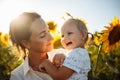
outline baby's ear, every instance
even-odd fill
[[[86,37],[88,34],[89,33],[85,31],[84,33]]]
[[[30,49],[30,46],[28,41],[24,40],[22,40],[21,43],[25,48]]]
[[[87,35],[88,37],[88,32],[84,31],[83,32],[83,39],[86,39]]]

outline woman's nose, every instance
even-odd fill
[[[48,39],[51,40],[53,40],[53,35],[52,37],[51,33],[48,34]]]

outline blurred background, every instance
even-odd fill
[[[61,37],[59,31],[60,28],[64,21],[72,15],[74,19],[75,18],[82,20],[87,26],[89,32],[92,33],[92,36],[90,35],[88,40],[86,44],[86,48],[88,51],[90,56],[91,62],[91,70],[88,75],[88,80],[120,80],[120,9],[119,11],[120,5],[120,0],[0,0],[0,80],[9,80],[12,69],[13,70],[18,66],[24,61],[23,57],[24,53],[20,50],[20,52],[15,48],[17,47],[12,46],[11,42],[9,38],[9,25],[12,19],[14,18],[21,13],[25,11],[34,11],[40,14],[44,20],[45,20],[49,27],[50,31],[54,36],[53,45],[54,49],[56,49],[63,48],[60,42],[61,41]]]

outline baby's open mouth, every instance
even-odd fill
[[[72,42],[68,42],[66,45],[68,46],[72,44]]]

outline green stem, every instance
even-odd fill
[[[93,74],[96,76],[96,74],[98,66],[98,62],[100,58],[100,54],[102,49],[102,42],[99,46],[98,55],[95,67],[95,69]]]

